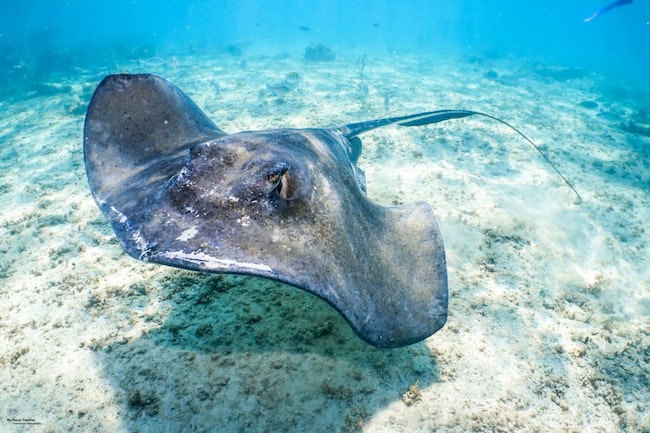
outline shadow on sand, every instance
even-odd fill
[[[129,288],[152,302],[157,297],[161,306],[167,306],[168,313],[155,313],[141,318],[150,324],[150,331],[133,340],[124,339],[95,349],[100,366],[113,388],[124,426],[129,431],[147,432],[216,431],[222,432],[239,431],[253,432],[278,431],[358,431],[366,420],[391,403],[404,404],[400,401],[411,385],[427,386],[439,380],[436,359],[422,343],[399,349],[377,349],[360,340],[341,317],[324,301],[292,287],[257,278],[203,274],[173,270],[156,280]]]

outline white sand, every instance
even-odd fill
[[[314,432],[461,432],[472,431],[573,432],[650,431],[650,233],[645,229],[650,218],[650,138],[622,131],[619,125],[647,114],[650,89],[610,83],[595,75],[562,83],[533,72],[537,67],[509,60],[479,64],[448,59],[405,56],[369,57],[363,76],[355,67],[356,53],[342,53],[334,63],[306,64],[296,58],[250,57],[244,69],[236,58],[195,58],[155,59],[102,71],[82,71],[66,80],[75,93],[0,102],[0,238],[0,431],[249,432],[307,431]],[[386,205],[425,200],[434,206],[445,236],[450,278],[450,316],[445,328],[424,342],[400,349],[379,350],[362,343],[331,307],[307,293],[266,280],[200,274],[137,262],[124,253],[90,195],[85,178],[81,141],[83,114],[73,114],[106,72],[157,72],[179,85],[226,131],[289,127],[326,126],[440,108],[467,108],[494,114],[518,127],[543,148],[584,197],[581,203],[528,143],[502,125],[483,118],[468,118],[421,129],[389,127],[365,134],[361,165],[367,176],[369,197]],[[294,69],[303,76],[301,85],[281,102],[262,94],[266,83],[277,82]],[[597,110],[577,105],[586,99],[598,102]],[[499,73],[497,81],[482,77],[490,69]]]

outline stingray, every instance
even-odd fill
[[[330,128],[279,129],[228,134],[214,124],[182,90],[164,79],[150,74],[107,76],[98,86],[89,105],[84,127],[84,156],[88,180],[94,199],[110,222],[125,252],[139,260],[198,271],[252,275],[280,281],[312,293],[328,302],[342,315],[362,340],[379,347],[398,347],[421,341],[442,328],[447,319],[448,297],[447,267],[442,235],[431,205],[421,202],[389,207],[374,203],[366,195],[365,176],[357,164],[362,148],[359,134],[391,124],[419,126],[478,114],[505,123],[491,115],[465,110],[441,110],[349,124]]]

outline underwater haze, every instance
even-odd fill
[[[557,0],[531,2],[492,0],[478,2],[458,0],[366,1],[193,1],[165,1],[121,0],[106,2],[76,0],[56,2],[26,0],[19,2],[2,2],[0,13],[1,74],[12,78],[18,75],[14,69],[21,63],[36,68],[60,68],[100,63],[111,55],[180,55],[200,51],[206,53],[215,52],[233,44],[257,53],[299,52],[306,43],[316,41],[341,49],[382,55],[390,52],[453,55],[466,58],[483,56],[515,57],[527,62],[545,62],[580,68],[618,78],[643,80],[650,76],[650,3],[641,0],[616,9],[589,23],[582,21],[608,2],[585,0],[568,2]]]
[[[650,0],[507,1],[503,0],[306,1],[2,0],[0,10],[0,432],[403,432],[650,432],[650,50]],[[385,208],[429,204],[434,213],[415,213],[394,232],[438,226],[444,242],[449,292],[448,318],[443,327],[428,338],[405,347],[381,349],[362,341],[334,307],[312,294],[273,280],[241,275],[208,274],[142,262],[129,257],[90,192],[84,148],[94,144],[83,129],[90,101],[99,83],[110,74],[156,74],[177,86],[225,133],[286,128],[326,128],[435,110],[473,110],[489,116],[468,116],[415,127],[390,125],[362,133],[363,151],[358,160],[369,200]],[[146,192],[171,183],[161,175],[150,186],[144,179],[162,165],[157,162],[125,182],[124,206],[169,216]],[[342,242],[340,219],[325,230],[332,244],[353,252],[331,275],[370,269],[364,250]],[[113,169],[129,165],[128,154],[96,153],[90,177],[112,184]],[[269,234],[268,257],[300,260],[306,244],[322,255],[317,236],[300,236],[290,254],[275,254],[280,233]],[[160,229],[161,242],[185,241],[212,228],[211,220],[176,237]],[[322,208],[337,205],[344,196],[334,183],[319,190]],[[405,274],[402,256],[379,275]],[[420,260],[415,235],[399,237]],[[395,254],[391,246],[377,243],[372,256]],[[128,97],[120,108],[128,117],[135,110]],[[363,310],[356,305],[337,305],[340,311]],[[397,239],[377,227],[378,239]],[[213,219],[223,215],[206,205]],[[316,155],[311,167],[325,166]],[[146,126],[169,120],[151,118]],[[333,246],[333,262],[342,262]]]

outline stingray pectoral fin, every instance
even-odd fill
[[[405,206],[386,208],[378,237],[368,236],[365,240],[368,250],[365,257],[360,257],[347,267],[349,278],[344,298],[328,299],[343,315],[362,339],[378,347],[399,347],[423,340],[443,327],[447,317],[448,295],[447,269],[442,236],[432,209],[427,203],[416,203]]]
[[[98,86],[89,105],[84,128],[84,156],[91,189],[100,199],[121,188],[126,180],[152,163],[196,143],[213,139],[226,135],[179,88],[162,78],[148,74],[120,75],[108,75]]]
[[[231,236],[219,236],[219,245],[213,248],[205,241],[213,230],[209,222],[183,230],[180,236],[170,236],[166,227],[154,217],[133,230],[116,214],[114,227],[130,255],[152,262],[200,271],[245,274],[269,278],[293,285],[325,300],[342,315],[361,339],[378,347],[400,347],[418,342],[430,336],[444,326],[447,317],[448,299],[447,269],[442,236],[432,209],[427,203],[415,203],[404,206],[388,208],[372,205],[365,210],[354,209],[368,218],[363,220],[342,219],[336,231],[328,232],[306,223],[298,223],[294,230],[303,239],[291,241],[288,249],[278,241],[271,240],[273,229],[253,221],[243,230],[233,231]],[[142,245],[151,249],[151,254],[144,257]],[[262,253],[272,249],[273,254]]]

